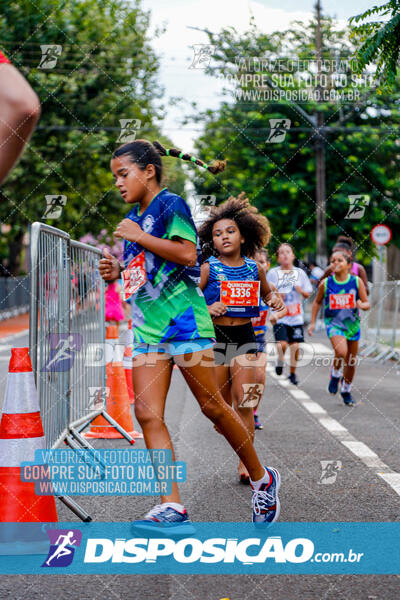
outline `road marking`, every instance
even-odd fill
[[[29,333],[29,329],[25,329],[21,331],[1,338],[0,339],[0,343],[8,342],[15,338],[21,337],[28,334]]]
[[[383,479],[400,495],[400,474],[396,473],[392,472],[394,473],[378,473],[379,476]]]
[[[289,381],[276,374],[271,366],[267,365],[267,373],[282,387],[287,388],[292,397],[300,402],[300,403],[310,414],[314,416],[321,426],[325,428],[332,435],[367,467],[373,469],[375,473],[382,479],[400,496],[400,473],[395,472],[379,458],[380,457],[364,443],[359,441],[338,421],[328,415],[326,410],[319,404],[313,400],[306,392],[291,385]]]

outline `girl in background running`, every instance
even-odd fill
[[[366,291],[367,295],[369,294],[368,281],[366,271],[364,267],[359,263],[355,262],[353,258],[355,253],[354,240],[350,237],[339,235],[335,244],[332,250],[332,253],[338,250],[344,251],[351,259],[351,267],[350,274],[360,277],[364,284]],[[320,277],[319,283],[321,283],[325,278],[332,274],[332,270],[330,264],[328,266],[321,278]]]
[[[253,410],[258,404],[263,392],[256,382],[255,364],[258,348],[250,318],[259,316],[259,299],[272,302],[274,307],[285,312],[284,305],[271,291],[262,268],[255,260],[248,258],[270,241],[270,230],[268,220],[257,211],[241,193],[237,199],[232,197],[217,207],[211,209],[210,216],[199,229],[199,234],[202,244],[203,256],[206,260],[201,267],[200,287],[203,291],[214,324],[216,337],[216,367],[218,387],[227,403],[233,405],[254,440],[254,419]],[[238,467],[239,480],[243,483],[250,483],[250,476],[244,463],[240,459]]]
[[[257,362],[255,378],[256,383],[262,386],[262,390],[265,388],[266,370],[266,364],[267,360],[266,349],[267,318],[268,314],[268,306],[260,298],[259,315],[260,316],[252,318],[252,323],[257,344],[258,349],[257,356]],[[270,261],[268,252],[264,247],[256,252],[254,257],[266,274],[270,267]],[[260,421],[257,412],[258,406],[254,408],[254,421],[256,430],[262,430],[263,426]]]
[[[297,364],[299,343],[304,341],[303,326],[304,322],[303,303],[304,299],[309,297],[313,290],[312,285],[305,271],[294,266],[295,255],[293,247],[288,243],[282,243],[278,248],[277,253],[278,267],[270,269],[267,275],[268,282],[275,285],[283,296],[287,310],[287,314],[276,322],[273,327],[277,350],[277,363],[275,369],[277,375],[281,375],[283,371],[285,353],[289,344],[290,356],[290,373],[288,379],[292,384],[297,385],[296,368]]]
[[[316,319],[322,304],[324,304],[324,312],[327,334],[331,342],[335,355],[331,371],[328,391],[332,394],[337,394],[339,383],[341,383],[340,393],[345,404],[351,406],[356,405],[351,394],[352,383],[355,372],[358,347],[358,341],[360,337],[360,324],[359,309],[366,310],[370,308],[364,284],[360,277],[350,274],[351,262],[350,256],[344,251],[337,250],[332,253],[330,263],[332,274],[320,284],[312,308],[311,322],[308,329],[309,336],[313,334]]]
[[[178,365],[191,391],[197,400],[202,411],[225,437],[247,468],[252,480],[253,522],[266,525],[278,519],[280,475],[273,467],[265,468],[260,462],[249,434],[237,414],[227,405],[218,389],[213,355],[214,329],[203,295],[193,278],[201,275],[197,252],[198,240],[195,226],[188,206],[182,198],[161,187],[162,173],[161,156],[171,156],[193,162],[213,173],[221,172],[226,164],[218,161],[208,166],[201,161],[176,149],[166,149],[157,142],[152,143],[146,140],[137,140],[119,147],[112,156],[111,167],[117,188],[125,202],[131,206],[130,212],[118,225],[114,236],[124,239],[124,273],[125,290],[132,294],[132,325],[134,333],[133,362],[132,374],[135,397],[135,414],[142,428],[147,449],[170,449],[175,460],[172,443],[164,418],[165,404],[170,385],[174,361]],[[135,529],[154,530],[167,527],[169,533],[194,533],[187,514],[182,504],[177,483],[173,481],[171,493],[162,495],[160,504],[154,507],[143,519],[134,523]],[[123,267],[105,250],[105,258],[100,261],[99,271],[106,281],[117,279]]]

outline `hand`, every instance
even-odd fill
[[[301,287],[302,286],[297,285],[293,287],[295,288],[294,289],[301,295],[303,295],[303,291]]]
[[[359,298],[356,302],[356,307],[362,310],[367,310],[371,307],[370,306],[369,302],[364,302],[360,299]]]
[[[219,301],[208,306],[208,308],[209,312],[212,318],[222,316],[226,313],[227,309],[226,305]]]
[[[274,292],[270,292],[265,298],[266,302],[270,307],[276,311],[279,311],[285,309],[285,305],[280,295]]]
[[[309,336],[312,337],[315,327],[315,323],[311,323],[309,326],[307,331]]]
[[[132,242],[136,242],[140,241],[140,238],[144,233],[140,226],[135,222],[129,219],[123,219],[118,225],[113,235],[118,238],[122,238],[128,241]]]
[[[102,278],[106,281],[111,281],[119,278],[120,274],[120,265],[117,259],[111,255],[107,249],[103,249],[103,254],[105,258],[102,258],[99,263],[99,271]]]
[[[275,313],[271,311],[269,313],[269,320],[272,325],[276,324],[276,323],[278,319]]]

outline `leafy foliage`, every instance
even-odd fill
[[[306,59],[315,59],[315,23],[299,24],[288,30],[266,35],[252,28],[244,35],[229,29],[208,36],[216,49],[208,73],[227,81],[226,90],[227,97],[218,110],[206,112],[197,119],[204,124],[204,132],[196,143],[202,159],[227,158],[227,170],[215,179],[198,176],[195,182],[197,194],[216,194],[218,202],[244,190],[253,204],[269,218],[272,232],[270,247],[273,252],[281,241],[290,241],[301,255],[315,253],[316,144],[320,142],[317,130],[304,115],[303,110],[316,121],[317,112],[323,114],[324,126],[320,133],[325,145],[326,167],[326,207],[328,250],[340,234],[352,236],[359,250],[359,258],[369,263],[375,250],[369,236],[372,225],[384,221],[394,229],[399,223],[398,191],[399,151],[397,131],[399,123],[398,105],[400,88],[397,82],[391,93],[379,93],[354,76],[349,67],[353,51],[347,30],[339,30],[333,21],[324,18],[322,25],[322,57],[329,64],[341,60],[346,81],[342,91],[358,90],[359,100],[316,101],[313,97],[299,104],[283,99],[279,101],[264,99],[262,93],[268,86],[261,87],[249,82],[244,90],[255,92],[252,97],[234,94],[233,76],[240,77],[239,65],[254,57],[275,60],[279,58],[279,73],[291,74],[291,61],[300,65],[296,77],[280,84],[281,89],[306,90],[313,72],[304,75]],[[372,200],[361,220],[346,219],[350,195],[368,194]],[[292,125],[281,143],[269,143],[270,119],[290,119]],[[267,68],[261,69],[255,74],[272,76]],[[400,231],[394,231],[394,242],[400,244]],[[326,89],[335,89],[329,77]]]
[[[400,48],[400,2],[397,0],[392,0],[380,6],[375,6],[361,14],[355,16],[350,19],[350,23],[355,24],[352,33],[352,38],[361,44],[357,52],[358,70],[361,74],[372,63],[376,63],[376,76],[381,79],[383,86],[392,87],[395,83],[397,74]],[[390,15],[389,20],[385,20],[362,22],[375,15],[379,15],[383,17]]]
[[[158,123],[164,114],[160,99],[163,91],[158,82],[158,60],[152,49],[148,33],[149,15],[142,10],[139,1],[113,0],[36,0],[10,0],[2,5],[0,20],[0,44],[16,67],[23,73],[39,96],[42,106],[42,116],[28,147],[1,191],[0,200],[0,220],[12,228],[0,237],[1,259],[7,259],[11,273],[18,272],[23,235],[31,221],[42,220],[46,205],[45,195],[64,194],[68,198],[60,219],[46,222],[70,233],[75,240],[88,233],[96,234],[104,227],[110,234],[127,210],[113,184],[109,163],[111,153],[119,145],[120,119],[138,118],[142,123],[136,137],[160,138]],[[185,175],[179,161],[166,161],[166,181],[176,193],[183,194]],[[63,48],[55,67],[47,70],[38,67],[42,56],[41,45],[59,45]],[[161,137],[161,141],[171,145],[169,141]]]

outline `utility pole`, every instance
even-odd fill
[[[325,160],[325,140],[322,133],[322,128],[324,124],[324,116],[322,110],[318,110],[316,116],[316,122],[317,126],[315,146],[316,156],[316,262],[320,267],[325,267],[327,263],[327,241],[326,218],[326,197]],[[318,84],[316,90],[318,95],[318,101],[323,103],[322,68],[322,48],[321,25],[321,5],[320,0],[317,0],[315,7],[316,11],[316,46],[317,68]]]
[[[311,126],[315,133],[316,178],[315,208],[316,218],[316,263],[323,268],[327,265],[327,239],[326,216],[326,174],[325,143],[326,127],[324,130],[324,117],[323,110],[318,110],[313,114],[309,114],[295,102],[291,101],[290,104],[294,106],[296,110]],[[322,67],[322,42],[321,19],[321,0],[316,0],[315,8],[316,12],[316,37],[315,41],[316,47],[317,71],[318,83],[316,87],[317,94],[319,93],[319,102],[323,104]],[[271,89],[280,89],[268,76],[265,80]],[[207,29],[190,26],[187,28],[205,32],[211,37],[214,35]],[[235,54],[235,48],[230,46]]]

